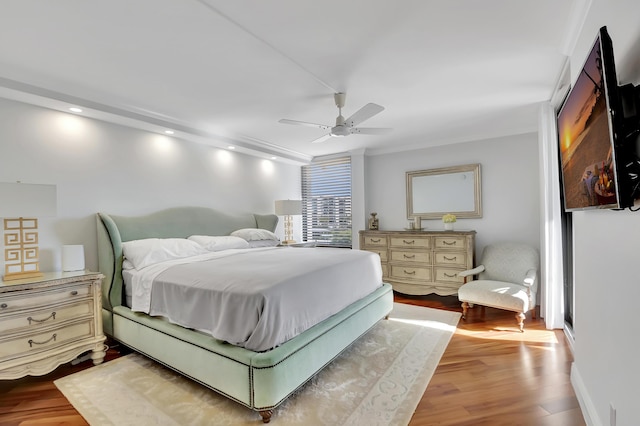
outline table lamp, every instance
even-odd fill
[[[39,263],[38,230],[38,217],[48,217],[56,215],[57,205],[56,185],[34,184],[27,184],[19,183],[0,183],[0,217],[4,218],[4,258],[5,266],[3,279],[7,281],[26,278],[36,278],[44,275],[40,272]]]
[[[282,241],[282,244],[292,244],[296,242],[293,239],[293,215],[302,215],[302,200],[275,200],[275,214],[279,216],[284,216],[285,241]]]

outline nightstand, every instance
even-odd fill
[[[14,379],[29,375],[39,376],[50,372],[60,365],[72,360],[85,352],[91,351],[91,357],[95,365],[102,363],[106,353],[105,338],[102,328],[101,303],[101,288],[103,274],[85,271],[76,272],[58,272],[46,273],[38,279],[27,279],[11,281],[0,281],[0,379]]]

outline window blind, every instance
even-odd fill
[[[302,166],[301,180],[302,192],[302,224],[304,241],[316,241],[318,246],[341,247],[352,248],[352,237],[351,182],[351,158],[347,156],[328,160],[313,161],[310,165]]]

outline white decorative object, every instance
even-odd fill
[[[444,229],[450,231],[454,230],[454,223],[444,223]]]
[[[275,200],[275,214],[279,216],[284,216],[285,240],[281,243],[286,244],[291,244],[296,242],[293,239],[293,215],[302,215],[302,200]]]
[[[85,269],[84,245],[63,245],[62,250],[62,270],[66,272],[75,271],[81,271]]]

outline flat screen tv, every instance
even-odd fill
[[[615,68],[612,44],[605,27],[602,27],[571,89],[565,99],[557,115],[557,122],[564,207],[566,211],[609,208],[618,209],[630,206],[632,201],[628,191],[623,169],[623,153],[622,144],[624,143],[622,113]]]

